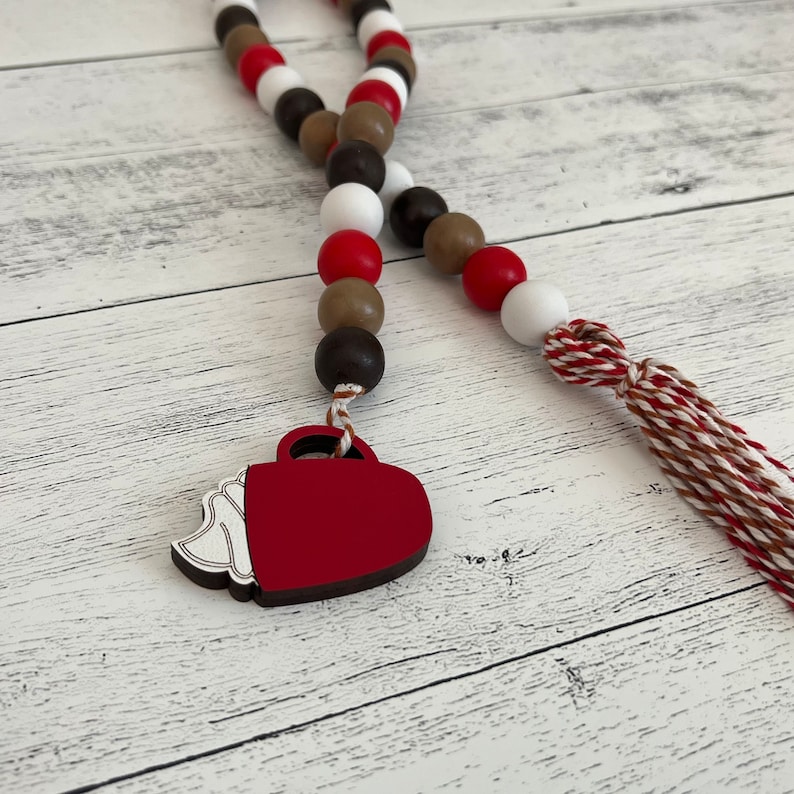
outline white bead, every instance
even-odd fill
[[[398,162],[393,160],[385,160],[386,172],[384,183],[378,194],[383,205],[385,216],[388,217],[393,201],[404,191],[414,186],[414,181],[411,174],[405,166]]]
[[[363,232],[373,238],[377,237],[383,225],[383,208],[378,196],[370,188],[358,183],[343,183],[329,191],[322,203],[320,211],[321,225],[326,235],[330,235],[337,231],[348,229],[355,229]]]
[[[267,113],[272,115],[276,104],[281,95],[288,90],[306,85],[303,79],[297,71],[285,65],[276,65],[266,70],[259,78],[256,85],[256,96],[260,105]]]
[[[550,283],[539,280],[528,280],[518,284],[512,288],[504,299],[501,308],[501,321],[504,329],[515,341],[527,346],[542,346],[547,332],[568,320],[568,304],[562,292]]]
[[[364,73],[358,83],[361,83],[367,80],[376,80],[389,84],[396,92],[400,102],[401,110],[404,110],[408,99],[408,88],[406,83],[402,76],[394,70],[387,67],[373,67]]]
[[[375,9],[366,14],[361,20],[358,27],[357,36],[359,44],[362,50],[366,51],[368,45],[371,39],[377,34],[383,31],[388,30],[402,32],[403,28],[396,16],[392,13],[383,9]]]
[[[258,10],[256,0],[212,0],[212,10],[215,17],[217,17],[222,11],[231,6],[242,6],[248,9],[258,16]]]

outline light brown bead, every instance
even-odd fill
[[[323,292],[318,305],[318,319],[324,332],[328,333],[340,327],[355,327],[362,328],[376,335],[382,325],[384,317],[384,304],[379,291],[370,283],[362,279],[350,277],[340,279],[330,284]]]
[[[395,61],[403,66],[408,73],[411,86],[415,82],[417,73],[417,67],[412,55],[402,48],[395,46],[386,46],[375,52],[369,60],[369,64],[376,61],[387,60]]]
[[[352,5],[358,0],[339,0],[338,5],[339,9],[347,16],[349,16]]]
[[[337,128],[337,139],[341,142],[349,140],[363,140],[369,142],[383,157],[393,143],[394,135],[394,124],[388,112],[382,107],[372,102],[358,102],[349,106],[341,115]]]
[[[426,229],[423,239],[424,254],[434,267],[443,273],[453,275],[462,273],[466,262],[472,254],[484,247],[485,243],[484,233],[478,223],[470,216],[460,213],[445,213],[435,218]]]
[[[340,116],[335,112],[328,110],[318,110],[306,117],[300,126],[298,138],[300,149],[310,162],[315,165],[324,165],[329,149],[336,140],[336,131]]]
[[[236,71],[238,62],[244,51],[254,44],[269,44],[269,40],[265,33],[257,26],[245,24],[234,27],[226,36],[224,40],[224,50],[227,60],[232,68]]]

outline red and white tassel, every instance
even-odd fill
[[[764,446],[748,438],[744,430],[727,420],[696,386],[671,367],[648,358],[635,363],[627,354],[624,344],[605,324],[578,320],[556,327],[545,336],[544,357],[560,379],[579,385],[611,387],[634,414],[659,465],[681,495],[725,530],[731,542],[740,549],[748,561],[794,609],[794,475],[784,464],[770,456]]]

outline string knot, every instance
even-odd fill
[[[763,445],[750,439],[742,428],[728,421],[691,381],[686,380],[676,369],[650,358],[632,362],[622,341],[605,324],[576,320],[552,329],[545,338],[544,355],[557,377],[572,384],[610,387],[634,414],[661,469],[681,495],[722,528],[748,562],[794,608],[794,475],[784,464],[771,457]]]
[[[326,424],[331,427],[341,427],[344,431],[342,436],[336,446],[333,457],[341,458],[349,451],[355,437],[355,432],[347,406],[357,397],[365,393],[365,388],[357,384],[338,384],[335,388],[331,405],[326,414]]]
[[[628,392],[634,389],[642,389],[646,383],[663,380],[666,375],[664,365],[652,358],[646,358],[638,362],[628,360],[625,375],[615,386],[616,398],[625,399]]]

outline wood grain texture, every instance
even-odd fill
[[[571,792],[742,791],[792,792],[794,733],[768,719],[768,714],[794,708],[792,671],[787,661],[794,650],[794,640],[781,606],[754,590],[686,611],[677,622],[653,619],[534,656],[530,654],[394,698],[374,696],[351,710],[310,723],[290,726],[225,753],[162,770],[102,789],[111,793],[217,791],[231,778],[240,793],[266,790],[272,794],[330,790],[351,792],[462,791],[512,792],[529,790],[563,794]],[[744,671],[749,667],[763,679],[763,687],[750,685]],[[776,609],[782,619],[775,628],[767,620]],[[303,770],[296,786],[295,768]]]
[[[407,468],[423,481],[434,509],[435,533],[427,558],[417,570],[381,588],[332,601],[267,610],[194,586],[169,561],[169,543],[199,526],[201,495],[245,464],[272,460],[278,439],[292,427],[321,421],[328,402],[312,373],[321,280],[313,274],[323,183],[236,85],[209,35],[207,7],[185,2],[125,4],[66,0],[44,13],[40,3],[11,0],[0,7],[0,62],[77,62],[0,71],[0,196],[0,499],[5,570],[0,585],[0,791],[63,791],[79,787],[132,791],[464,791],[791,792],[791,616],[719,534],[675,495],[647,453],[629,415],[610,395],[558,384],[538,356],[509,342],[497,320],[466,305],[457,279],[443,279],[384,232],[387,374],[375,393],[353,404],[357,429],[382,460]],[[765,1],[666,9],[663,2],[627,6],[620,0],[563,8],[558,2],[402,2],[397,7],[416,40],[422,72],[393,154],[526,260],[530,273],[560,284],[576,314],[611,323],[637,357],[654,355],[675,365],[783,460],[794,461],[794,316],[791,31],[794,2]],[[338,107],[362,63],[344,26],[321,2],[314,18],[295,0],[272,0],[276,36],[313,84]]]
[[[418,45],[427,55],[432,82],[418,85],[392,156],[407,163],[418,181],[440,189],[451,207],[475,214],[491,241],[501,241],[794,190],[789,118],[794,116],[794,85],[791,78],[792,54],[785,32],[794,26],[794,4],[788,1],[553,23],[521,23],[422,33]],[[0,288],[9,298],[0,308],[0,323],[313,272],[320,233],[317,212],[325,187],[321,172],[307,168],[297,148],[278,137],[275,127],[237,84],[217,52],[10,72],[0,76],[0,97],[16,110],[4,127],[3,190],[0,194]],[[338,107],[361,65],[346,41],[333,54],[311,42],[298,55],[324,96],[333,96]],[[474,50],[479,53],[470,65],[473,90],[461,91],[459,53]],[[692,61],[690,53],[717,29],[714,57]],[[386,258],[405,257],[405,251],[383,232]],[[717,79],[721,69],[731,74],[760,70],[776,73]],[[581,57],[582,51],[610,54],[594,63]],[[43,122],[54,112],[63,120],[56,129]],[[648,50],[669,53],[669,59],[648,58]],[[340,72],[321,69],[329,56]],[[70,289],[77,278],[84,288]]]
[[[6,414],[0,498],[15,524],[14,558],[0,602],[11,648],[36,646],[32,655],[2,654],[13,661],[0,693],[15,710],[16,733],[2,748],[0,774],[66,788],[208,750],[222,744],[345,709],[371,693],[394,694],[448,676],[745,587],[758,580],[723,539],[674,495],[646,453],[630,420],[613,399],[556,383],[538,358],[507,342],[494,321],[465,306],[454,280],[435,278],[420,262],[390,264],[382,290],[393,317],[382,335],[390,364],[387,380],[356,411],[358,428],[382,459],[413,470],[431,493],[436,529],[428,558],[418,570],[384,588],[343,599],[272,613],[196,587],[170,566],[168,543],[197,527],[202,492],[244,463],[269,459],[283,430],[322,417],[324,399],[312,381],[311,354],[319,335],[311,318],[320,285],[316,276],[7,327],[0,337],[11,356],[2,386]],[[709,386],[708,393],[760,438],[774,438],[776,453],[792,457],[791,421],[792,321],[786,298],[792,287],[788,262],[794,200],[769,202],[523,242],[515,248],[530,263],[542,255],[572,300],[590,316],[613,320],[640,355],[653,336],[654,350]],[[671,281],[661,261],[673,261],[688,278]],[[620,296],[607,286],[615,272],[622,272]],[[752,371],[752,395],[741,374]],[[410,430],[397,411],[410,410]],[[417,386],[400,399],[401,383]],[[719,312],[730,304],[730,322]]]
[[[212,32],[212,18],[209,4],[192,0],[173,0],[167,3],[156,0],[141,0],[133,5],[106,0],[62,0],[55,15],[46,0],[10,0],[0,6],[0,67],[149,55],[164,51],[206,49],[216,45]],[[522,0],[504,0],[484,6],[481,0],[438,0],[431,4],[417,0],[399,0],[394,6],[402,23],[413,33],[427,27],[444,27],[543,17],[567,17],[681,6],[680,0],[536,0],[530,4]],[[296,7],[294,0],[269,0],[261,15],[262,23],[273,41],[317,39],[352,35],[349,24],[327,1],[311,0],[311,13],[306,13],[307,6]],[[686,6],[714,5],[714,0],[702,0]]]

